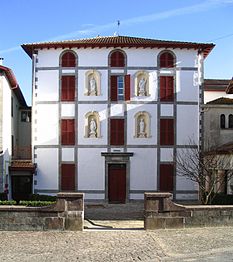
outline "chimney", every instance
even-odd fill
[[[3,62],[4,58],[0,57],[0,65],[3,65]]]

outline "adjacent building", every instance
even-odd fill
[[[33,180],[33,192],[43,194],[54,194],[60,191],[84,191],[86,199],[101,200],[112,202],[124,202],[135,199],[143,199],[144,191],[169,191],[173,193],[175,199],[198,199],[198,187],[192,182],[177,175],[175,164],[175,159],[178,152],[186,148],[202,146],[203,129],[200,123],[202,119],[200,108],[203,102],[203,74],[204,60],[212,50],[214,44],[168,41],[122,36],[113,36],[68,41],[35,43],[21,45],[26,53],[32,58],[33,74],[32,127],[32,161],[38,167]],[[189,144],[190,138],[194,144]]]

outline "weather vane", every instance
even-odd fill
[[[118,20],[117,23],[118,28],[117,33],[118,37],[119,35],[119,30],[120,24],[120,20]]]

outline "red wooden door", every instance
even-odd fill
[[[108,194],[109,202],[112,203],[125,203],[126,197],[126,165],[124,164],[109,164],[108,167]]]

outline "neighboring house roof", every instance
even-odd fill
[[[12,162],[11,160],[11,165],[9,166],[9,170],[12,171],[31,171],[33,173],[35,172],[36,166],[31,160],[13,160]]]
[[[214,100],[208,102],[207,104],[208,104],[212,105],[210,104],[217,105],[215,104],[223,105],[230,104],[228,105],[233,105],[233,99],[228,98],[224,97],[220,97],[222,98],[218,98]]]
[[[22,47],[31,58],[35,49],[46,48],[93,48],[97,47],[99,48],[110,47],[114,47],[114,48],[118,47],[139,48],[139,47],[144,48],[179,48],[196,49],[204,53],[204,58],[208,55],[215,46],[213,43],[200,43],[192,42],[172,41],[152,39],[134,37],[124,36],[107,36],[103,37],[97,36],[98,37],[84,39],[49,42],[44,42],[23,44]]]
[[[229,143],[224,144],[216,148],[215,153],[222,154],[229,154],[233,153],[233,142],[229,142]]]
[[[204,82],[204,91],[219,91],[226,92],[227,86],[228,88],[229,82],[231,80],[223,79],[205,79]]]
[[[11,87],[11,88],[15,94],[19,101],[21,106],[27,108],[29,108],[28,107],[25,100],[18,83],[13,72],[10,68],[0,65],[0,72],[4,72],[8,80]]]
[[[226,92],[228,94],[233,94],[233,78],[232,78],[229,83],[227,87]]]

